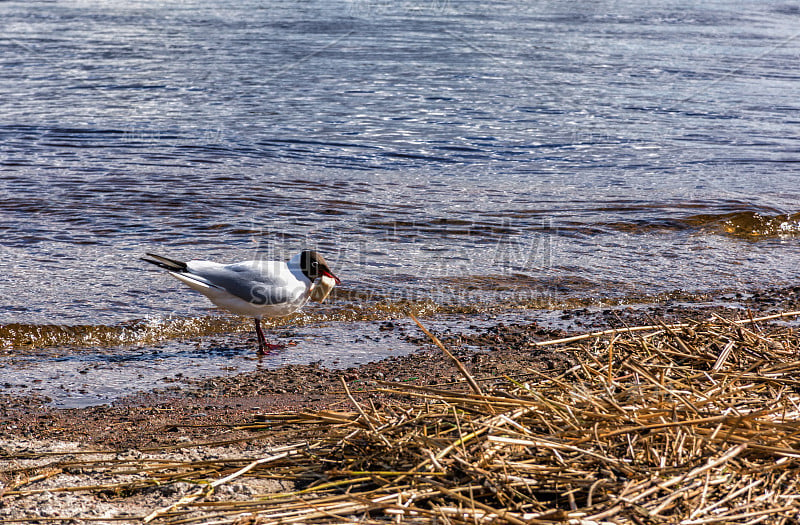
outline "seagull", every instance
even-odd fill
[[[180,261],[150,253],[142,260],[167,270],[171,275],[205,296],[217,306],[238,315],[254,318],[259,347],[259,356],[283,346],[267,343],[260,322],[263,317],[277,317],[289,315],[302,307],[309,299],[322,301],[334,286],[340,284],[340,279],[333,274],[324,258],[314,250],[303,250],[287,262],[277,261],[251,260],[226,265],[203,260]]]

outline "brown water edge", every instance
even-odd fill
[[[620,297],[594,296],[590,293],[581,295],[572,295],[576,288],[591,289],[593,284],[586,282],[562,284],[571,296],[560,297],[564,292],[555,289],[553,284],[546,285],[523,276],[462,276],[457,279],[463,301],[453,304],[446,304],[430,299],[392,299],[354,291],[334,291],[326,305],[318,306],[281,318],[263,320],[266,329],[277,329],[288,326],[297,327],[334,322],[344,323],[381,321],[406,317],[409,312],[421,317],[439,314],[484,315],[527,310],[565,310],[589,307],[656,304],[671,301],[694,303],[717,301],[723,304],[747,295],[737,291],[723,290],[704,292],[690,292],[679,290],[654,294],[637,294]],[[235,333],[250,333],[253,329],[252,320],[228,315],[223,312],[219,315],[140,319],[113,325],[77,325],[8,323],[0,326],[0,356],[7,355],[21,356],[43,349],[56,349],[62,352],[77,352],[124,346],[144,347],[173,339],[204,337]],[[505,301],[480,300],[484,293],[511,293]],[[453,292],[452,297],[458,297],[459,292]]]
[[[264,357],[255,355],[256,346],[250,321],[232,317],[166,320],[140,331],[135,343],[101,346],[59,345],[10,349],[0,354],[0,392],[10,399],[29,396],[53,408],[80,408],[114,402],[138,392],[148,392],[206,378],[237,377],[244,373],[265,369],[285,370],[290,366],[314,365],[334,371],[355,368],[366,363],[418,352],[420,342],[411,335],[417,330],[407,317],[411,313],[426,318],[431,328],[447,333],[456,329],[464,341],[499,324],[526,326],[535,323],[538,328],[567,333],[590,329],[597,312],[606,310],[611,317],[624,309],[651,311],[660,317],[669,313],[659,305],[717,306],[740,309],[751,299],[764,305],[768,299],[791,297],[791,290],[777,290],[769,293],[694,294],[679,292],[658,295],[597,300],[572,297],[560,302],[541,300],[515,303],[504,307],[489,304],[440,306],[431,301],[404,301],[356,304],[351,301],[343,307],[339,302],[289,320],[291,324],[271,323],[270,338],[287,346]],[[171,323],[188,330],[175,333],[164,333]],[[480,350],[481,346],[464,343],[465,349]]]

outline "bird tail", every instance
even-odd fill
[[[184,262],[149,253],[145,254],[152,259],[142,257],[141,260],[155,265],[161,268],[174,272],[183,272],[187,271],[187,264]]]

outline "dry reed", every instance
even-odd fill
[[[449,389],[383,382],[377,390],[390,395],[380,408],[345,389],[355,411],[266,414],[246,427],[259,433],[277,426],[308,430],[307,441],[273,450],[268,457],[179,462],[73,460],[47,466],[51,469],[101,469],[145,473],[147,478],[116,490],[133,490],[149,484],[192,481],[198,489],[143,518],[158,523],[184,524],[388,523],[550,524],[567,523],[785,524],[800,521],[800,345],[791,325],[749,319],[738,321],[719,318],[601,333],[560,343],[556,351],[573,353],[579,364],[559,373],[524,370],[528,378],[524,383],[509,377],[480,388],[464,366],[465,388]],[[295,490],[247,497],[234,501],[211,501],[208,497],[223,484],[249,477],[289,480]],[[26,494],[23,482],[6,491],[4,498]],[[95,491],[99,487],[85,486],[65,489]],[[29,482],[47,473],[29,472]]]

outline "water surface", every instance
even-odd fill
[[[295,327],[401,317],[410,306],[424,313],[557,307],[571,300],[632,300],[674,292],[738,291],[792,285],[800,277],[798,168],[800,109],[800,10],[787,2],[692,2],[673,0],[626,2],[482,2],[343,0],[305,2],[191,1],[134,4],[112,0],[101,5],[82,2],[0,2],[0,347],[8,356],[67,345],[86,355],[250,329],[249,323],[219,314],[202,298],[137,260],[146,250],[186,259],[287,258],[306,246],[321,250],[344,282],[329,304],[287,321]],[[298,345],[292,352],[310,362],[318,349]],[[6,361],[0,375],[16,373],[17,362]]]

